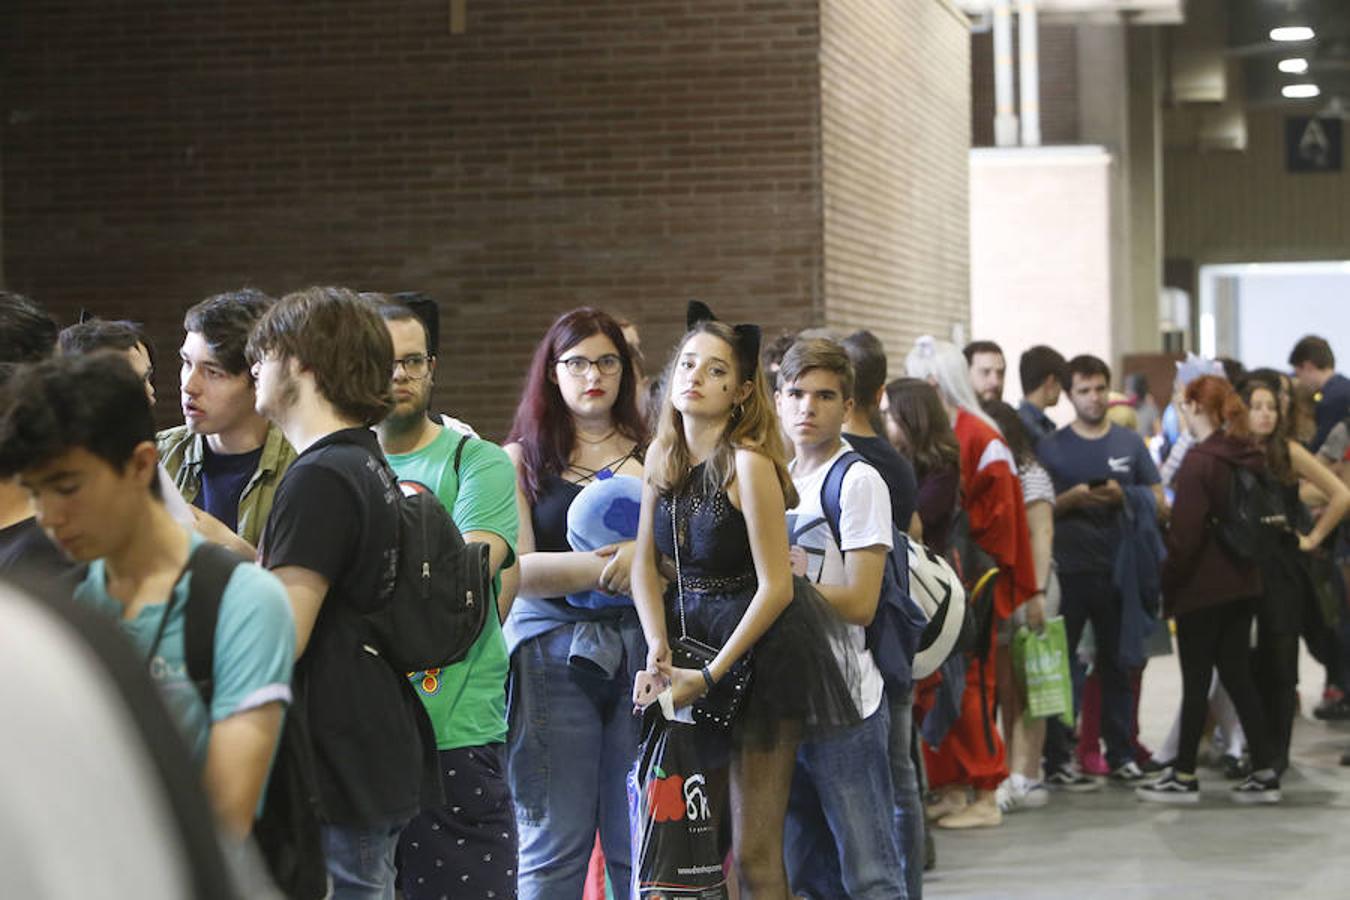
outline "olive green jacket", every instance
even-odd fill
[[[296,454],[276,425],[269,425],[258,468],[245,487],[240,497],[236,531],[242,539],[257,547],[274,500],[277,487]],[[160,460],[186,501],[193,504],[200,490],[205,437],[190,432],[185,425],[159,432],[157,442]]]

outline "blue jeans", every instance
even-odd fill
[[[393,900],[395,889],[395,853],[399,837],[406,823],[391,826],[359,826],[325,825],[321,827],[321,840],[327,867],[333,886],[332,900]]]
[[[901,694],[888,695],[890,718],[889,754],[895,801],[896,826],[908,900],[919,900],[922,896],[923,870],[925,857],[924,833],[925,825],[918,772],[916,767],[913,722],[913,689],[912,685]]]
[[[626,777],[637,756],[641,720],[633,715],[632,686],[636,671],[646,664],[634,651],[628,650],[613,677],[568,664],[573,627],[563,626],[521,643],[513,655],[509,712],[508,775],[514,799],[519,838],[518,892],[520,900],[551,900],[581,896],[588,864],[598,828],[611,882],[619,893],[629,888],[632,866]]]
[[[876,712],[865,721],[837,735],[800,745],[791,789],[785,831],[784,859],[792,893],[810,900],[831,900],[845,896],[854,900],[894,900],[907,897],[895,826],[896,814],[889,756],[890,720],[888,705],[884,700]]]

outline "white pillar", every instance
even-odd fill
[[[1035,0],[1020,0],[1018,5],[1021,138],[1022,146],[1041,146],[1041,135],[1039,105],[1039,73],[1037,12]]]
[[[1014,104],[1014,72],[1012,54],[1011,0],[993,0],[993,39],[996,113],[995,118],[995,145],[1001,147],[1017,146],[1018,141],[1018,121]]]

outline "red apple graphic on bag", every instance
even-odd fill
[[[683,777],[679,775],[668,775],[658,766],[653,768],[653,778],[648,784],[648,799],[649,814],[654,822],[675,822],[683,819],[686,811],[686,802],[683,792]]]

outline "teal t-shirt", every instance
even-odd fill
[[[386,454],[405,491],[432,491],[450,513],[461,533],[476,531],[492,533],[502,538],[510,549],[505,566],[513,561],[519,526],[515,497],[516,473],[508,455],[495,444],[445,428],[431,444],[410,454]],[[506,682],[509,671],[509,658],[494,603],[482,632],[463,661],[445,669],[411,673],[409,677],[426,708],[434,728],[439,749],[446,750],[504,742],[507,732],[506,705]],[[452,464],[460,441],[465,440],[458,477]],[[500,577],[494,578],[494,596],[500,589]]]
[[[211,724],[271,702],[290,702],[295,643],[295,628],[288,596],[279,579],[257,565],[245,562],[235,568],[222,596],[216,632],[213,699],[209,712],[187,674],[184,645],[184,623],[191,573],[184,574],[175,585],[176,600],[154,658],[148,661],[148,669],[199,766],[205,763]],[[86,579],[75,590],[75,600],[118,620],[122,628],[143,654],[149,654],[168,604],[145,605],[132,620],[122,619],[124,606],[107,592],[104,561],[91,562]],[[190,535],[192,549],[204,540],[195,532]]]

